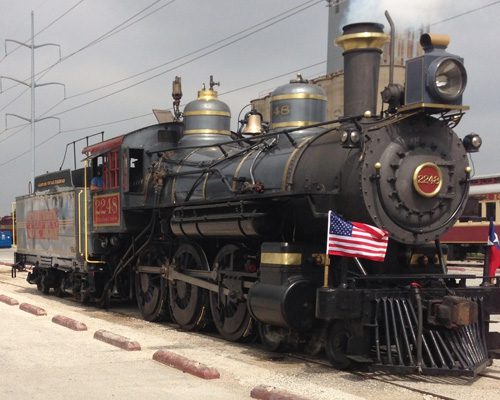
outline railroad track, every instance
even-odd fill
[[[431,396],[435,399],[450,400],[460,400],[460,399],[440,394],[432,391],[410,387],[403,382],[396,382],[391,379],[391,375],[386,374],[382,375],[376,372],[345,371],[345,373],[362,379],[367,379],[377,381],[391,386],[405,389],[411,392],[427,396]],[[268,353],[267,359],[278,362],[281,360],[292,359],[298,360],[312,364],[322,366],[326,368],[332,368],[327,360],[315,357],[291,353],[270,353],[263,349],[262,353]],[[139,322],[143,320],[129,310],[120,310],[116,308],[103,312],[103,316],[111,314],[112,315],[129,319],[130,317],[138,319]],[[9,275],[9,279],[1,280],[2,283],[15,287],[26,289],[26,285],[21,284],[14,282]],[[478,374],[479,377],[495,380],[500,380],[500,376],[497,376],[486,373]],[[65,299],[56,299],[66,301],[72,304],[81,304],[71,296],[67,296]],[[168,330],[177,330],[177,328],[170,323],[162,324]],[[205,332],[205,335],[216,338],[220,337],[214,332]],[[417,375],[415,378],[407,377],[413,381],[423,378]],[[240,344],[245,347],[256,348],[248,344]],[[33,288],[33,294],[38,294],[36,288]],[[42,296],[50,299],[51,296]]]
[[[500,376],[493,375],[489,374],[485,374],[481,373],[479,374],[478,375],[478,376],[491,379],[500,381]]]
[[[443,400],[460,400],[462,399],[447,396],[430,391],[416,388],[409,387],[403,383],[400,383],[389,380],[389,378],[385,378],[375,372],[366,372],[350,371],[346,371],[346,373],[359,378],[373,380],[387,384],[396,387],[403,388],[411,392],[422,394],[422,395],[433,396],[433,398]],[[316,359],[294,354],[287,354],[288,357],[301,360],[306,362],[331,368],[330,364],[326,361]],[[415,378],[418,379],[419,377]]]

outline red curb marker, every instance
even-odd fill
[[[21,303],[19,307],[22,310],[29,313],[39,316],[47,315],[47,312],[42,308],[26,303]]]
[[[52,318],[52,322],[68,328],[77,331],[87,331],[87,326],[83,323],[67,317],[61,315],[57,315]]]
[[[307,400],[309,399],[294,394],[279,390],[274,387],[270,386],[265,386],[261,385],[252,389],[250,394],[251,398],[263,400]]]
[[[101,341],[105,342],[128,351],[137,351],[141,350],[141,346],[138,342],[130,340],[129,338],[124,337],[120,335],[114,334],[105,330],[99,330],[94,333],[94,338]]]
[[[191,360],[187,358],[165,350],[158,350],[153,354],[153,359],[159,362],[204,379],[220,379],[220,373],[215,369],[207,366],[198,362]]]
[[[18,305],[19,303],[17,300],[12,298],[5,295],[0,295],[0,302],[2,302],[9,305]]]
[[[0,265],[9,266],[7,267],[12,267],[14,264],[2,262],[0,262]]]

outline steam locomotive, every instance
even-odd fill
[[[343,370],[368,364],[375,368],[404,373],[475,375],[490,365],[499,337],[489,330],[490,314],[500,313],[500,289],[496,286],[467,286],[472,276],[447,274],[445,256],[438,238],[460,217],[468,194],[471,170],[467,154],[478,150],[482,141],[475,133],[460,139],[453,130],[468,108],[461,103],[467,77],[462,58],[446,52],[447,37],[425,34],[420,38],[424,54],[407,62],[405,87],[391,82],[381,93],[386,110],[376,114],[381,47],[388,37],[379,23],[348,24],[336,42],[344,48],[344,117],[326,122],[326,95],[322,88],[299,77],[276,89],[271,96],[271,119],[266,127],[256,109],[246,114],[237,133],[230,131],[230,108],[218,98],[213,80],[180,112],[180,78],[173,82],[174,117],[171,122],[154,125],[85,147],[86,166],[80,169],[60,171],[36,177],[34,193],[16,199],[17,264],[34,266],[27,279],[45,294],[52,289],[60,297],[69,291],[78,299],[108,305],[113,297],[135,299],[144,319],[151,321],[171,319],[186,331],[214,326],[223,338],[233,341],[250,339],[257,333],[270,351],[294,347],[314,354],[324,349],[332,365]],[[329,210],[346,220],[371,224],[390,233],[384,262],[325,255]],[[91,191],[91,177],[102,171],[102,187]]]

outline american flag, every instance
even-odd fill
[[[362,223],[345,221],[333,212],[329,210],[328,219],[329,217],[327,247],[327,254],[333,255],[364,258],[380,262],[384,260],[387,248],[388,240],[388,232],[376,227]]]

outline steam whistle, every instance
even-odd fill
[[[209,84],[210,90],[214,91],[214,86],[219,86],[220,88],[220,80],[219,82],[215,82],[213,79],[213,75],[210,75],[210,79]]]
[[[180,102],[183,94],[182,93],[181,77],[178,76],[177,75],[172,83],[172,98],[174,99],[173,103],[174,119],[175,121],[179,121],[182,115],[181,111],[180,110]]]

